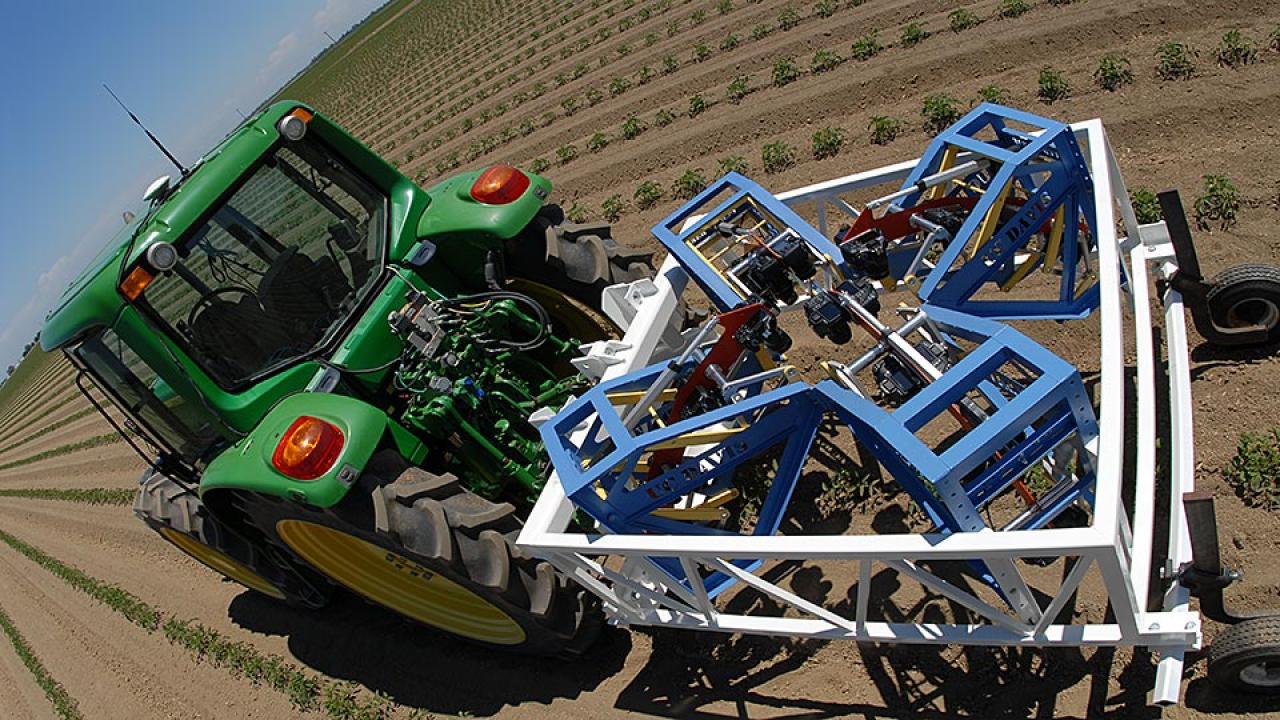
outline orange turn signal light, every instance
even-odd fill
[[[131,301],[135,301],[150,284],[155,279],[155,275],[141,265],[139,265],[127,274],[125,278],[120,285],[120,290],[127,300]]]
[[[337,426],[313,416],[300,416],[290,425],[281,438],[273,454],[272,463],[277,470],[287,476],[299,480],[313,480],[326,473],[337,461],[345,442],[344,435]]]
[[[478,176],[470,191],[471,197],[480,203],[499,205],[514,202],[528,189],[531,183],[529,177],[517,168],[507,165],[497,165],[487,169]]]
[[[299,107],[291,111],[290,114],[305,123],[309,123],[313,117],[313,113],[306,109]]]

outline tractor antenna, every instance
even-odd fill
[[[128,115],[132,121],[140,127],[151,141],[155,144],[171,163],[177,167],[184,178],[189,172],[152,132],[145,127],[138,118],[111,89],[104,81],[103,87]]]

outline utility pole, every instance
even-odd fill
[[[326,36],[327,37],[328,37],[332,44],[336,44],[337,40],[331,35],[326,31],[322,31]]]

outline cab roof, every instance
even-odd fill
[[[200,159],[166,196],[120,230],[66,289],[53,310],[47,315],[40,337],[42,347],[47,351],[66,346],[96,327],[110,325],[127,302],[117,289],[122,267],[128,267],[151,246],[160,242],[176,242],[280,137],[275,125],[279,119],[294,109],[306,106],[298,102],[286,100],[273,104],[237,128]]]

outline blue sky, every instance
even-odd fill
[[[0,165],[0,370],[16,361],[63,290],[121,224],[121,212],[138,206],[143,189],[158,175],[177,173],[100,87],[106,81],[179,159],[189,164],[239,122],[238,108],[247,113],[297,72],[328,43],[324,30],[337,37],[385,0],[166,1],[75,2],[45,1],[0,3]]]

